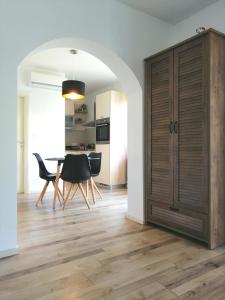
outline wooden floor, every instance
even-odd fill
[[[51,194],[46,195],[47,199],[43,208],[36,209],[34,205],[37,194],[19,196],[18,203],[18,230],[20,254],[16,256],[0,260],[0,300],[70,300],[74,299],[85,300],[111,300],[115,299],[126,300],[156,299],[161,300],[177,299],[214,300],[225,299],[225,247],[220,248],[214,251],[209,251],[205,246],[153,226],[142,226],[126,219],[127,201],[126,191],[121,190],[112,192],[108,191],[103,193],[104,200],[98,200],[95,206],[88,212],[79,194],[77,199],[69,204],[64,212],[59,208],[54,212],[51,208]]]

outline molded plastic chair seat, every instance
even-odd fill
[[[97,153],[95,152],[91,152],[88,156],[91,158],[98,158],[96,159],[90,160],[91,177],[95,177],[99,175],[101,170],[101,162],[102,154],[101,152]]]
[[[102,154],[101,152],[97,153],[95,152],[91,152],[89,155],[90,158],[94,158],[92,159],[90,159],[91,177],[90,181],[91,185],[91,189],[93,198],[93,202],[95,203],[95,194],[94,190],[96,190],[102,200],[102,196],[98,188],[93,179],[93,177],[95,177],[99,175],[101,170],[101,162]],[[95,159],[96,158],[98,159]]]
[[[50,173],[48,175],[41,177],[43,179],[49,181],[55,181],[56,177],[56,174]]]
[[[97,177],[99,174],[100,173],[91,173],[91,177]]]
[[[39,167],[39,177],[44,180],[46,181],[46,182],[42,190],[36,203],[37,208],[40,201],[43,202],[43,198],[46,192],[47,188],[49,184],[49,182],[53,182],[52,183],[55,189],[55,185],[56,175],[57,174],[51,173],[47,170],[43,161],[41,157],[38,153],[34,153],[32,154],[36,157]],[[58,196],[57,194],[60,203],[61,205],[60,196],[60,190]],[[62,195],[61,196],[62,198]]]
[[[64,201],[63,208],[64,209],[69,199],[72,190],[77,184],[77,188],[74,191],[72,196],[70,199],[71,201],[79,187],[79,189],[80,189],[87,206],[90,210],[90,206],[88,201],[87,194],[85,196],[84,188],[83,190],[82,182],[87,181],[89,180],[91,176],[89,163],[87,155],[83,154],[79,155],[66,154],[64,163],[60,177],[63,181],[68,182],[70,183],[70,187],[69,187],[67,195]]]

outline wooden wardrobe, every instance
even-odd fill
[[[164,226],[203,241],[212,249],[225,243],[225,35],[210,29],[160,53],[145,59],[145,187],[146,221]]]

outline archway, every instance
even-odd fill
[[[27,55],[26,58],[33,55],[38,52],[52,48],[66,47],[79,49],[87,52],[93,55],[99,59],[109,67],[119,80],[128,98],[128,175],[128,211],[127,216],[135,221],[142,223],[144,222],[143,190],[143,122],[142,124],[143,116],[142,89],[140,84],[134,73],[124,61],[113,51],[99,44],[92,41],[78,38],[72,38],[67,37],[48,42],[38,47]]]
[[[139,81],[129,66],[116,52],[97,43],[92,41],[78,38],[61,38],[43,44],[39,47],[25,55],[23,59],[17,67],[19,67],[25,58],[40,51],[59,47],[77,48],[90,53],[95,56],[106,64],[118,78],[128,98],[128,158],[128,184],[129,188],[128,195],[128,212],[127,214],[128,218],[140,223],[144,223],[144,212],[143,189],[143,111],[143,103],[142,94],[143,96],[142,88]],[[11,228],[12,235],[9,241],[15,241],[16,235],[14,230],[16,223],[16,215],[14,212],[11,217],[14,215],[15,218],[11,224],[12,230]],[[3,251],[3,256],[11,255],[17,252],[16,248],[11,248],[10,251]]]

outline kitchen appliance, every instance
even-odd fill
[[[103,118],[105,119],[100,119],[96,120],[96,144],[109,144],[110,142],[110,118]]]

